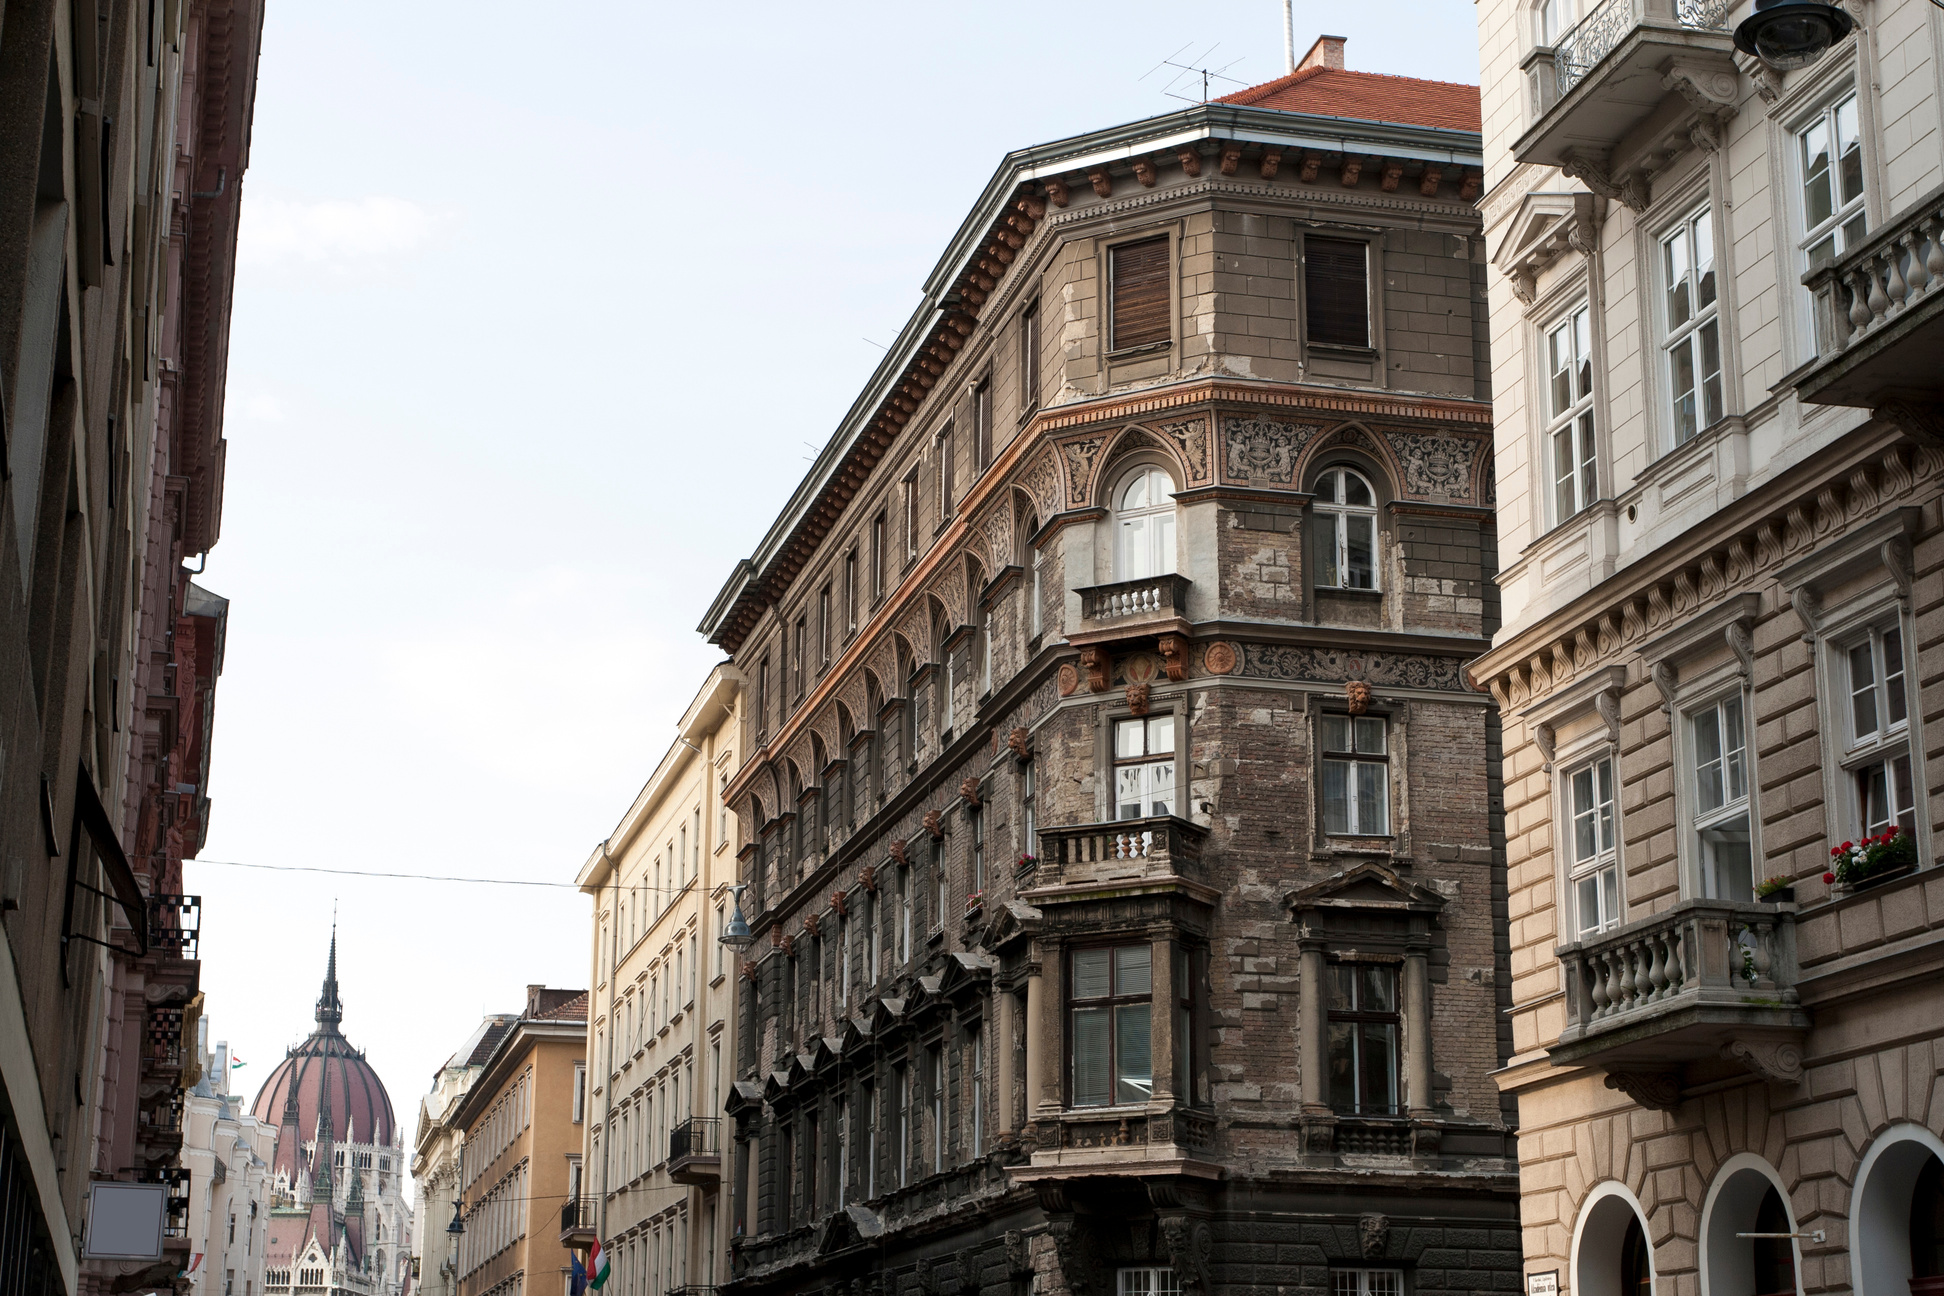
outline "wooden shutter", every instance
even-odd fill
[[[1367,245],[1359,241],[1319,238],[1304,239],[1307,340],[1312,343],[1366,347],[1370,345]]]
[[[1165,236],[1113,248],[1110,253],[1112,309],[1110,349],[1117,350],[1170,341],[1172,336],[1170,289],[1169,241]]]

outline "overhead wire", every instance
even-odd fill
[[[301,865],[192,858],[184,861],[185,865],[209,865],[281,872],[295,872],[390,880],[419,880],[456,883],[569,889],[580,890],[580,884],[574,882],[434,874],[399,871],[357,870]],[[625,889],[673,893],[687,890],[695,884],[692,878],[687,884],[672,886],[657,886],[645,884]]]

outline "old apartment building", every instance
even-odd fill
[[[615,830],[591,855],[576,880],[592,901],[592,983],[585,1041],[586,1077],[574,1100],[580,1138],[559,1225],[559,1242],[587,1255],[598,1238],[613,1271],[608,1290],[650,1296],[685,1287],[713,1288],[725,1278],[730,1222],[722,1191],[724,1100],[732,1075],[733,1026],[739,986],[735,954],[718,940],[735,908],[738,826],[720,795],[739,766],[742,682],[732,665],[712,670],[677,725],[675,739]]]
[[[1592,1296],[1630,1292],[1902,1295],[1944,1287],[1944,1111],[1936,1097],[1944,1047],[1937,978],[1944,920],[1936,835],[1944,805],[1944,550],[1939,483],[1944,461],[1944,134],[1939,98],[1944,12],[1927,0],[1797,7],[1798,23],[1737,47],[1736,28],[1769,21],[1746,4],[1487,0],[1480,7],[1503,628],[1473,674],[1503,708],[1516,1054],[1499,1081],[1517,1101],[1525,1267],[1533,1286]],[[1821,53],[1800,39],[1821,29],[1835,39]]]
[[[6,5],[0,29],[0,1290],[35,1295],[132,1291],[170,1283],[191,1263],[197,1223],[184,1147],[199,1068],[200,905],[183,874],[207,832],[214,693],[224,654],[228,602],[191,580],[220,536],[225,456],[223,403],[241,186],[249,155],[262,5],[256,0],[24,0]]]
[[[1286,1288],[1371,1296],[1503,1288],[1517,1280],[1516,1183],[1507,1108],[1490,1076],[1509,1054],[1494,708],[1463,674],[1499,626],[1476,90],[1347,70],[1341,40],[1324,37],[1292,75],[1217,102],[1008,155],[925,285],[924,302],[755,554],[737,568],[703,623],[745,680],[741,759],[725,795],[743,827],[743,901],[756,941],[743,955],[728,1175],[734,1292],[813,1291],[867,1272],[878,1291],[1141,1293]]]

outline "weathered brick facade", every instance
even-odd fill
[[[750,926],[731,1113],[734,1289],[752,1293],[829,1289],[862,1279],[881,1293],[1115,1293],[1124,1269],[1197,1290],[1324,1292],[1355,1270],[1396,1271],[1419,1293],[1507,1288],[1518,1266],[1511,1122],[1491,1075],[1510,1053],[1497,710],[1463,675],[1496,627],[1493,489],[1479,306],[1483,276],[1462,131],[1370,125],[1369,154],[1308,150],[1315,117],[1213,105],[1009,159],[894,354],[760,553],[731,580],[705,624],[747,680],[746,761],[727,791],[742,824]],[[1325,237],[1360,245],[1370,346],[1326,345],[1306,283]],[[1165,337],[1115,349],[1135,318],[1115,249],[1166,237]],[[1368,579],[1327,572],[1359,561],[1345,521],[1323,553],[1318,489],[1343,470],[1374,494],[1349,506],[1375,529]],[[1318,746],[1353,720],[1366,760],[1354,771]],[[1152,508],[1128,493],[1145,479],[1166,482]]]

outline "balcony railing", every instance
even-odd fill
[[[592,1197],[581,1197],[568,1200],[562,1207],[560,1229],[561,1245],[568,1246],[594,1240],[597,1222],[597,1203]]]
[[[1821,403],[1876,407],[1887,397],[1936,396],[1944,392],[1944,363],[1939,360],[1944,341],[1944,189],[1940,187],[1836,261],[1808,272],[1803,278],[1816,300],[1818,363],[1797,385],[1803,399]]]
[[[692,1117],[675,1126],[670,1132],[669,1175],[675,1182],[697,1184],[714,1183],[719,1177],[720,1168],[719,1117]]]
[[[1554,45],[1554,64],[1559,96],[1563,97],[1649,16],[1645,0],[1606,0],[1568,31]],[[1675,0],[1673,17],[1677,26],[1694,30],[1726,31],[1730,6],[1727,0]]]
[[[178,1167],[162,1167],[138,1170],[136,1176],[136,1182],[167,1185],[164,1238],[184,1238],[188,1236],[190,1204],[191,1170]]]
[[[186,958],[199,958],[200,895],[158,894],[149,896],[149,945],[152,950],[170,951]]]
[[[1662,1064],[1715,1055],[1729,1038],[1746,1029],[1794,1030],[1807,1024],[1797,1006],[1794,914],[1775,905],[1689,898],[1665,912],[1560,949],[1568,1023],[1553,1051],[1556,1060],[1588,1060],[1598,1054],[1631,1053]]]
[[[1126,877],[1199,874],[1206,828],[1176,816],[1156,816],[1105,823],[1042,827],[1038,830],[1039,854],[1031,885],[1040,886]]]
[[[1121,581],[1077,590],[1081,600],[1081,623],[1077,634],[1068,637],[1075,642],[1095,641],[1125,634],[1137,634],[1186,628],[1189,578],[1171,573],[1138,579]]]

